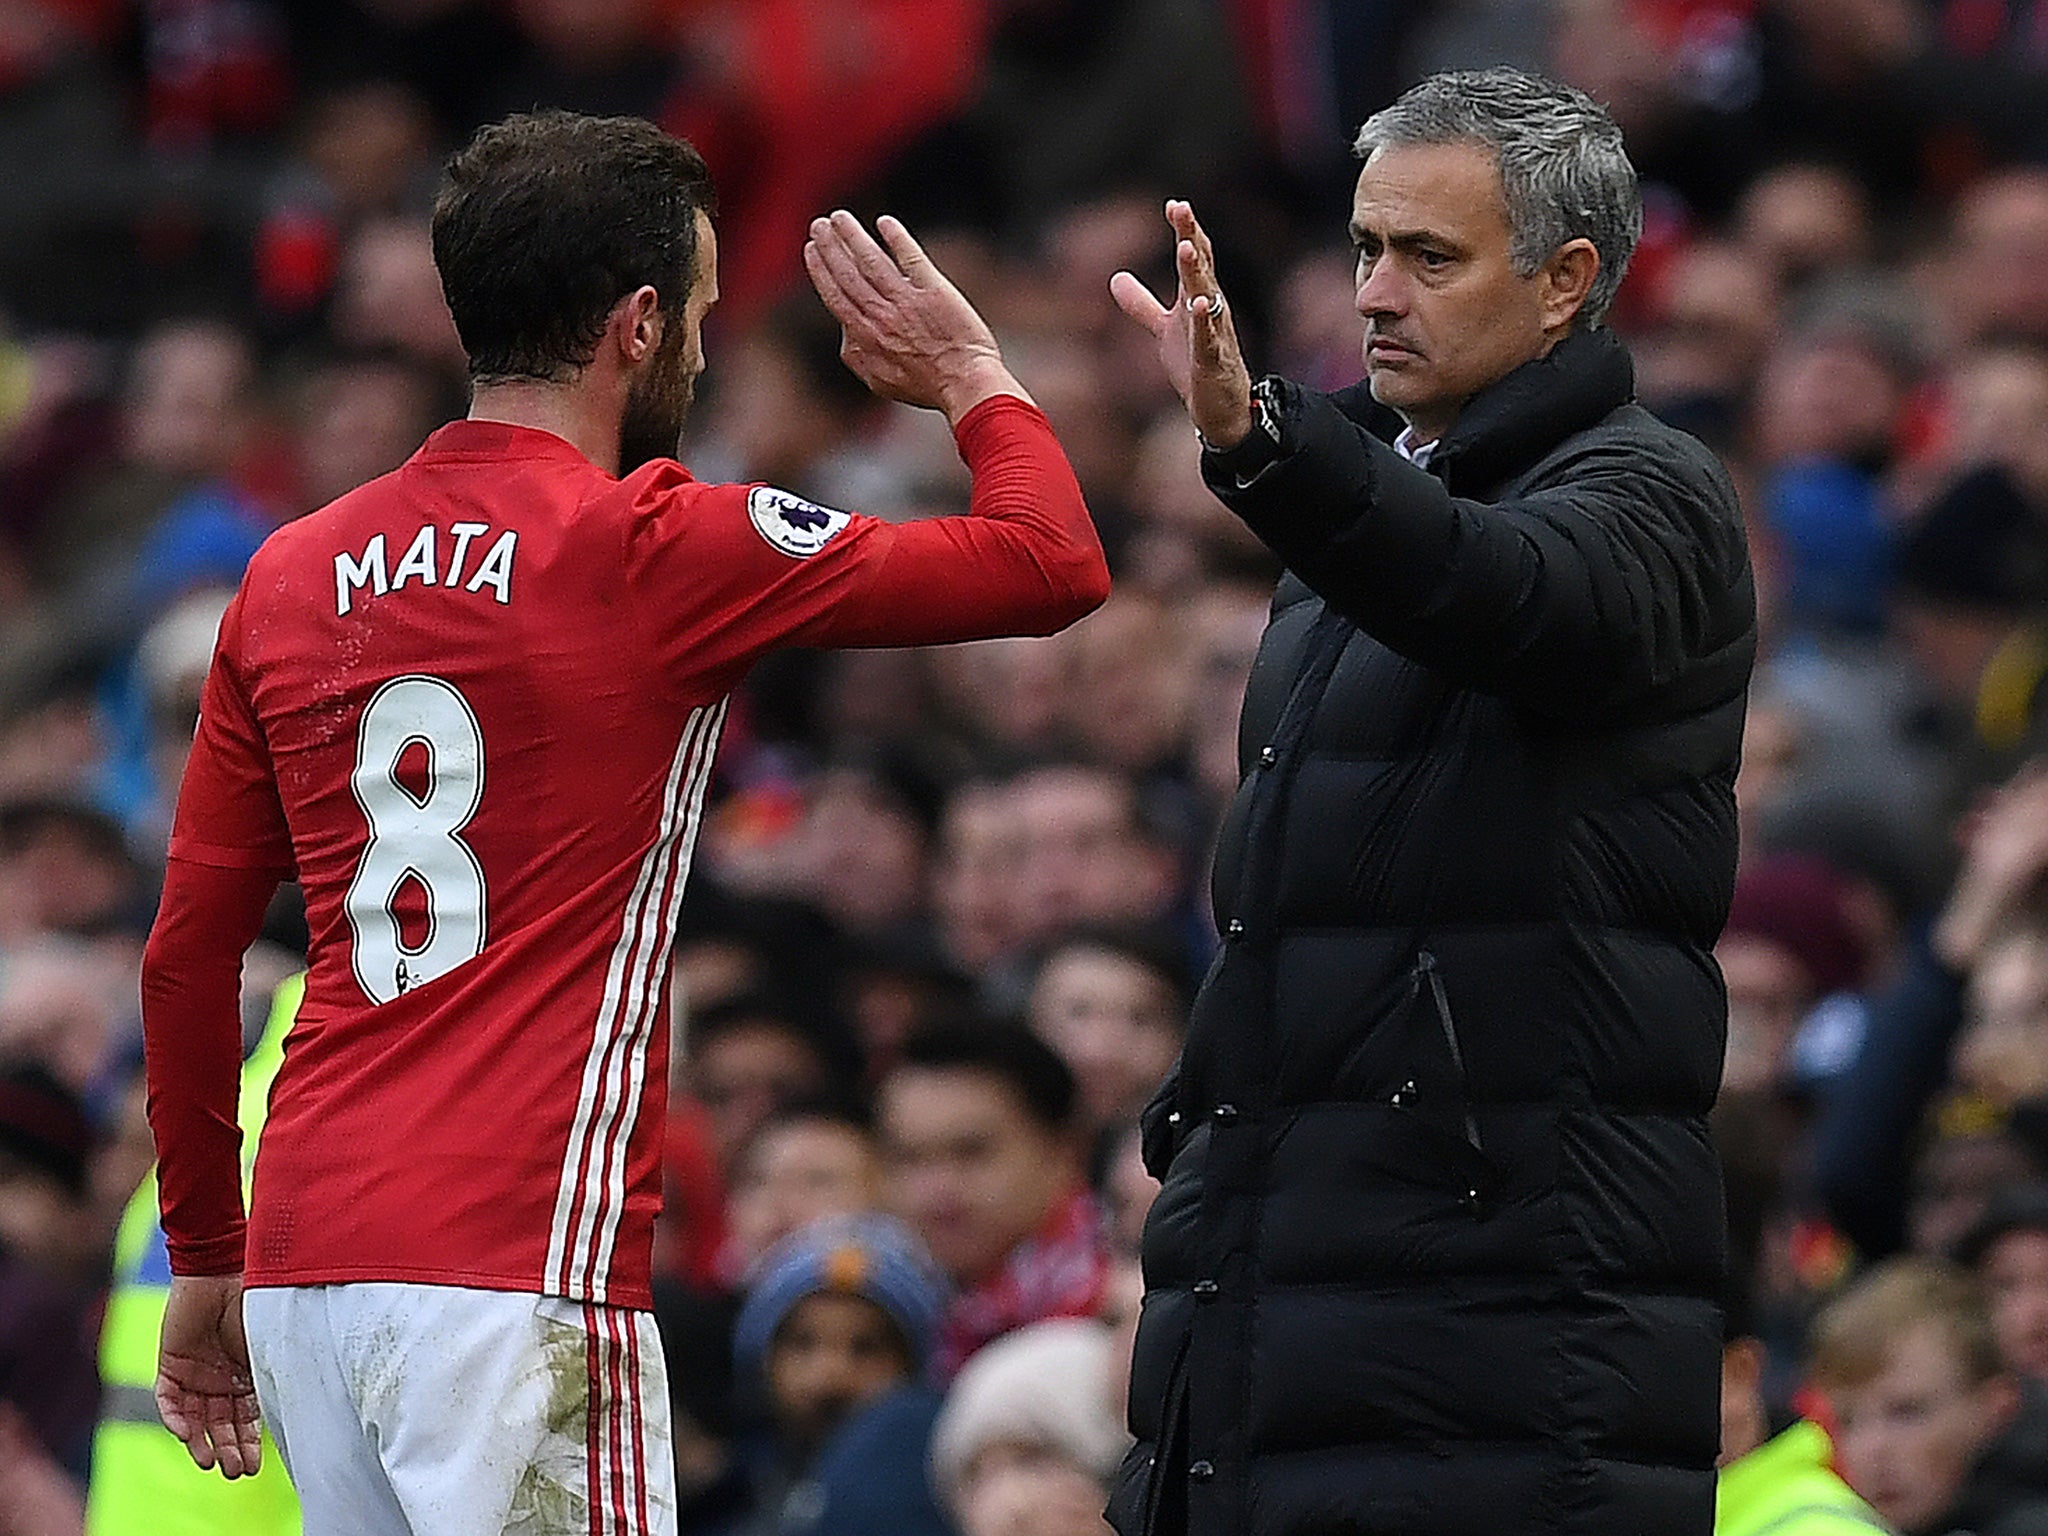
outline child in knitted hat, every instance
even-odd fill
[[[933,1500],[924,1469],[939,1398],[924,1384],[944,1296],[943,1280],[909,1231],[885,1216],[828,1217],[793,1234],[763,1256],[736,1323],[734,1345],[739,1386],[764,1395],[771,1425],[744,1452],[754,1486],[753,1515],[741,1530],[791,1536],[951,1536]]]
[[[986,1347],[968,1362],[953,1384],[933,1436],[932,1479],[965,1536],[1108,1536],[1101,1512],[1111,1479],[1131,1443],[1114,1407],[1113,1374],[1126,1365],[1115,1348],[1109,1325],[1093,1319],[1054,1319],[1027,1326]]]

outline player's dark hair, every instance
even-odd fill
[[[645,284],[656,288],[665,309],[678,314],[696,276],[698,211],[714,212],[715,197],[705,162],[691,145],[636,117],[597,117],[553,110],[514,116],[483,129],[447,162],[432,221],[433,254],[473,379],[560,380],[592,360],[607,317],[619,300]]]
[[[910,1035],[900,1052],[894,1070],[963,1071],[990,1076],[1011,1092],[1030,1118],[1048,1131],[1062,1135],[1072,1128],[1078,1094],[1073,1074],[1061,1057],[1023,1025],[1006,1019],[968,1018],[930,1024]]]

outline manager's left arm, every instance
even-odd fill
[[[1654,436],[1608,426],[1586,434],[1524,493],[1491,503],[1452,495],[1444,483],[1372,436],[1325,394],[1281,384],[1281,450],[1244,484],[1208,455],[1204,466],[1212,488],[1323,601],[1394,650],[1466,686],[1495,693],[1537,713],[1577,719],[1636,713],[1687,679],[1686,694],[1740,691],[1754,643],[1754,601],[1739,512],[1726,475],[1701,446],[1660,428]]]

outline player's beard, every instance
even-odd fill
[[[625,474],[654,459],[678,455],[682,432],[694,397],[695,373],[690,364],[688,341],[679,320],[671,324],[648,368],[630,389],[622,425],[620,474]]]

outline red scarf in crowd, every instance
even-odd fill
[[[1018,1245],[990,1278],[955,1295],[943,1322],[933,1369],[942,1382],[949,1382],[968,1358],[990,1341],[1031,1323],[1054,1318],[1092,1317],[1100,1314],[1108,1282],[1110,1265],[1101,1210],[1091,1192],[1081,1188],[1056,1205],[1037,1233]]]

